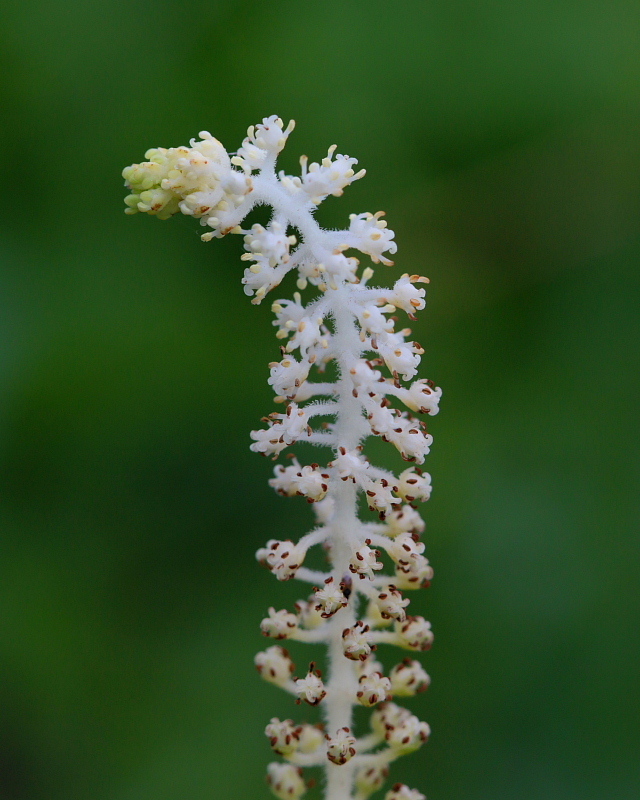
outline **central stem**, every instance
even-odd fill
[[[347,305],[347,288],[343,285],[332,291],[332,314],[334,325],[333,340],[339,372],[337,399],[338,409],[335,424],[335,438],[346,450],[355,450],[365,434],[361,405],[353,395],[353,382],[350,375],[350,368],[360,354],[362,347],[353,315]],[[357,663],[344,656],[342,630],[355,624],[357,609],[357,592],[352,592],[348,606],[336,615],[331,623],[328,646],[329,679],[327,685],[327,696],[323,704],[325,715],[327,733],[333,737],[342,726],[352,728],[352,707],[358,684]],[[332,494],[335,504],[330,541],[332,570],[338,581],[350,575],[349,567],[353,553],[363,544],[359,532],[360,524],[357,514],[357,489],[353,482],[334,478]],[[326,800],[350,800],[353,782],[353,767],[351,763],[336,765],[329,761],[327,768]]]
[[[364,419],[360,403],[353,395],[354,385],[349,372],[362,352],[362,344],[353,314],[348,305],[350,287],[343,283],[329,290],[332,301],[330,313],[333,319],[334,329],[332,342],[338,369],[337,396],[338,409],[334,425],[335,441],[349,451],[355,450],[369,431]],[[323,703],[327,734],[334,736],[339,729],[345,727],[352,728],[352,708],[358,685],[357,663],[344,656],[342,633],[344,629],[354,625],[357,618],[357,592],[353,591],[346,608],[336,614],[330,623],[328,643],[328,667],[327,696]],[[328,540],[333,575],[338,583],[345,577],[352,577],[349,568],[353,554],[363,543],[357,511],[357,488],[351,480],[343,481],[337,477],[332,482],[331,493],[335,506],[331,526],[332,532]],[[266,203],[272,206],[276,213],[284,214],[301,232],[305,244],[319,263],[332,248],[328,245],[326,232],[321,229],[308,208],[302,209],[274,179],[276,174],[266,168],[254,181],[254,193],[247,199],[247,203]],[[348,800],[352,798],[353,776],[353,764],[336,765],[329,761],[326,768],[326,789],[325,800]]]

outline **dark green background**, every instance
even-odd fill
[[[270,716],[305,715],[253,672],[252,655],[264,645],[257,626],[268,605],[290,605],[299,592],[259,569],[252,554],[267,538],[297,536],[311,521],[305,502],[277,498],[266,484],[272,466],[248,451],[248,431],[273,409],[266,364],[278,354],[268,303],[256,309],[241,292],[240,238],[201,244],[193,219],[158,220],[123,215],[121,170],[151,147],[181,145],[205,127],[234,151],[249,125],[274,112],[298,123],[281,163],[293,171],[302,152],[317,160],[333,142],[367,168],[368,176],[319,210],[323,223],[341,227],[351,212],[386,210],[399,245],[395,268],[377,273],[385,282],[408,270],[430,276],[429,307],[413,330],[426,349],[422,373],[444,387],[443,413],[429,424],[436,441],[428,463],[435,485],[425,539],[437,579],[415,606],[433,621],[437,642],[425,660],[434,685],[411,706],[433,726],[432,740],[422,751],[394,765],[393,774],[440,800],[636,800],[640,795],[639,754],[638,307],[640,240],[640,8],[636,0],[466,0],[390,2],[105,2],[32,0],[2,5],[0,94],[2,149],[0,408],[1,575],[0,580],[0,797],[4,800],[258,800],[269,795],[262,778],[271,755],[262,731]],[[298,647],[294,654],[304,665],[313,648]]]

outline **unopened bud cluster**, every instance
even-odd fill
[[[418,661],[409,656],[387,673],[374,655],[379,645],[395,645],[415,654],[429,649],[433,640],[430,624],[421,616],[410,613],[404,592],[428,586],[433,574],[420,537],[425,527],[415,505],[430,498],[431,478],[419,469],[432,443],[423,416],[437,414],[441,391],[431,381],[416,378],[422,350],[407,327],[398,326],[398,313],[412,319],[425,305],[424,276],[404,274],[389,289],[370,286],[373,268],[361,266],[355,252],[388,266],[397,246],[381,212],[352,214],[345,230],[323,230],[312,215],[316,206],[364,175],[353,158],[335,153],[335,145],[318,164],[302,156],[299,176],[276,173],[276,159],[293,128],[274,116],[252,128],[233,158],[207,131],[184,147],[148,150],[146,162],[128,167],[122,172],[131,194],[125,199],[128,213],[144,212],[165,219],[178,212],[198,218],[206,230],[203,241],[235,232],[243,236],[246,267],[242,281],[245,293],[257,304],[292,271],[298,288],[291,299],[277,299],[272,306],[282,356],[269,365],[269,379],[281,409],[264,418],[265,427],[252,432],[251,450],[275,459],[286,454],[286,461],[275,466],[271,487],[284,497],[301,496],[313,505],[317,524],[297,541],[287,538],[269,540],[256,557],[278,580],[301,579],[313,588],[292,610],[270,608],[260,627],[264,635],[278,642],[289,640],[325,644],[328,650],[326,679],[313,662],[305,673],[298,674],[287,650],[279,642],[256,655],[256,666],[264,679],[290,692],[298,703],[322,708],[324,723],[316,725],[272,718],[265,731],[274,753],[285,760],[268,766],[268,784],[280,800],[299,800],[308,789],[302,768],[325,765],[325,800],[364,800],[385,785],[391,761],[420,747],[429,738],[430,727],[392,699],[410,697],[427,688],[431,680]],[[364,451],[365,440],[372,435],[392,444],[409,466],[398,475],[372,465]],[[287,449],[299,442],[325,447],[324,463],[301,464]],[[351,715],[355,704],[373,708],[369,731],[356,736]],[[241,227],[247,215],[258,204],[274,209],[270,223]],[[419,791],[397,783],[387,792],[385,800],[425,800]],[[323,547],[330,563],[325,572],[304,566],[309,549]],[[368,506],[377,521],[359,518],[358,505]],[[336,380],[322,380],[329,364],[335,367]],[[305,289],[313,295],[303,302]]]

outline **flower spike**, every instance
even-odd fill
[[[265,731],[273,752],[283,760],[268,765],[267,782],[279,800],[299,800],[307,791],[304,767],[324,767],[324,800],[364,800],[384,786],[393,760],[420,747],[430,736],[429,726],[390,699],[411,697],[427,688],[431,679],[417,660],[407,657],[386,675],[374,655],[379,644],[391,644],[418,653],[430,649],[434,637],[428,620],[408,612],[405,591],[428,586],[433,576],[420,536],[425,528],[416,506],[431,496],[431,477],[419,469],[433,442],[422,417],[437,415],[441,391],[431,381],[416,377],[423,350],[407,328],[396,327],[398,312],[412,319],[425,308],[425,277],[405,272],[391,287],[372,287],[373,265],[391,266],[398,245],[381,212],[351,214],[344,230],[322,230],[314,215],[317,205],[363,177],[355,158],[337,153],[335,144],[318,163],[302,156],[299,176],[276,172],[276,161],[295,126],[274,115],[251,127],[234,157],[206,130],[184,147],[148,149],[144,161],[124,169],[126,214],[146,213],[164,220],[179,213],[197,218],[204,228],[203,241],[239,233],[244,244],[242,290],[257,305],[292,272],[298,289],[290,299],[277,299],[272,305],[278,345],[267,376],[279,408],[263,419],[264,427],[251,432],[251,451],[286,462],[277,464],[269,484],[284,497],[304,497],[311,505],[317,525],[297,541],[274,538],[257,551],[257,559],[280,581],[297,579],[313,586],[312,593],[295,604],[295,611],[270,607],[259,628],[269,638],[327,645],[327,678],[311,663],[306,675],[294,678],[295,667],[287,651],[277,643],[256,655],[255,664],[263,678],[293,695],[297,703],[318,707],[325,724],[316,725],[272,718]],[[397,475],[374,466],[365,455],[365,442],[372,435],[392,444],[408,466]],[[323,463],[301,464],[289,451],[299,442],[331,449],[331,456]],[[370,732],[359,738],[354,731],[353,706],[371,707]],[[419,791],[397,782],[385,795],[385,800],[425,800]],[[245,219],[256,205],[269,205],[274,211],[268,223],[242,227]],[[325,572],[305,566],[308,550],[321,545],[330,563]],[[378,521],[359,519],[358,507],[368,506]],[[329,363],[337,377],[329,382],[322,376]],[[391,574],[380,574],[390,564]]]

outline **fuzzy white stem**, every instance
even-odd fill
[[[339,378],[331,393],[337,394],[335,403],[322,405],[337,416],[332,435],[319,442],[317,433],[313,438],[316,443],[336,443],[348,450],[354,450],[368,431],[363,419],[361,403],[353,396],[353,383],[350,377],[349,370],[362,351],[363,347],[353,313],[349,309],[349,287],[343,283],[325,296],[334,325],[333,346],[338,366]],[[344,656],[342,630],[355,624],[357,608],[357,592],[354,592],[348,607],[334,617],[327,627],[329,678],[327,685],[327,696],[323,704],[327,733],[332,736],[342,727],[352,728],[352,706],[358,683],[356,663]],[[351,482],[334,479],[331,494],[335,501],[335,509],[328,539],[331,549],[332,574],[336,575],[338,581],[349,573],[349,567],[353,552],[362,545],[364,537],[360,536],[361,524],[357,515],[357,487]],[[331,246],[327,232],[322,231],[309,211],[300,209],[297,203],[268,175],[263,172],[255,181],[252,201],[269,203],[277,214],[286,214],[289,219],[303,234],[305,245],[319,261]],[[336,765],[328,761],[325,800],[348,800],[352,796],[353,764]]]
[[[334,325],[334,344],[338,353],[339,380],[338,385],[338,412],[334,431],[337,441],[348,450],[355,450],[364,433],[360,403],[353,397],[347,362],[359,355],[361,348],[359,334],[347,304],[347,289],[343,285],[331,295],[336,299],[332,309]],[[340,727],[352,727],[352,704],[358,682],[355,662],[346,658],[343,651],[342,630],[355,624],[357,608],[357,593],[353,592],[349,606],[332,621],[328,649],[329,668],[328,695],[324,705],[327,732],[332,736]],[[341,577],[348,575],[352,553],[362,544],[359,535],[360,524],[357,514],[357,491],[354,483],[335,479],[333,489],[335,508],[330,539],[333,572]],[[326,800],[348,800],[351,796],[353,766],[348,763],[340,766],[328,763],[327,773]]]

